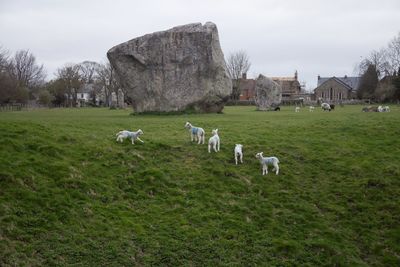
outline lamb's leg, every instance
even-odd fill
[[[211,144],[208,144],[208,152],[211,153]]]
[[[131,138],[132,144],[133,146],[134,144],[134,138]]]
[[[268,166],[266,165],[264,165],[265,169],[265,175],[269,174],[268,173]]]
[[[194,136],[195,135],[191,134],[191,142],[195,141],[194,140]]]
[[[143,141],[142,141],[138,136],[137,139],[138,140],[143,143],[145,142]]]
[[[236,152],[234,153],[235,161],[236,165],[238,165],[238,161]]]
[[[220,151],[220,141],[218,141],[217,145],[217,147],[218,145],[217,150]]]
[[[274,169],[276,169],[276,175],[278,175],[279,171],[279,166],[276,162],[274,165]]]
[[[240,162],[243,163],[243,154],[240,154]]]
[[[201,144],[202,140],[201,134],[200,136],[198,135],[197,135],[198,144]],[[203,143],[204,145],[204,140]]]

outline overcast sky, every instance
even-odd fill
[[[250,58],[252,65],[248,76],[253,77],[261,73],[268,76],[293,76],[298,71],[300,81],[305,81],[308,89],[315,89],[318,73],[322,76],[336,76],[353,75],[356,63],[371,52],[385,46],[400,30],[400,0],[337,0],[333,1],[319,0],[280,0],[240,0],[171,0],[114,0],[110,1],[94,0],[0,0],[0,45],[7,49],[12,53],[20,49],[29,49],[46,68],[49,79],[54,77],[55,70],[67,63],[79,63],[86,60],[101,62],[106,60],[106,51],[115,45],[151,32],[166,30],[175,26],[191,23],[212,21],[217,24],[222,48],[225,55],[241,49],[246,51]]]

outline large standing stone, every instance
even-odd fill
[[[223,54],[221,49],[216,25],[208,21],[204,26],[199,23],[175,27],[169,30],[145,35],[115,46],[108,51],[107,55],[118,76],[122,86],[128,90],[133,100],[133,107],[135,112],[159,111],[164,112],[191,109],[202,112],[220,112],[232,91],[232,85],[227,70]]]
[[[256,81],[255,92],[255,102],[258,110],[264,111],[272,108],[277,106],[281,103],[282,95],[282,90],[280,85],[275,82],[271,79],[260,74]]]

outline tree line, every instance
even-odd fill
[[[122,92],[125,96],[125,100],[129,103],[129,98],[126,91],[120,86],[114,70],[109,62],[101,63],[93,61],[86,61],[79,63],[68,63],[63,66],[58,68],[55,74],[55,78],[46,82],[46,73],[43,66],[38,63],[35,56],[28,50],[19,50],[12,55],[4,48],[0,46],[0,104],[19,103],[24,104],[33,99],[38,100],[39,104],[50,106],[56,106],[73,107],[78,105],[78,94],[84,87],[89,85],[90,91],[90,99],[89,104],[96,105],[111,106],[111,97],[114,92],[119,100],[118,94]],[[102,101],[98,101],[100,94]]]
[[[114,92],[119,100],[120,91],[124,94],[126,102],[132,102],[124,88],[120,86],[114,70],[109,62],[101,63],[93,61],[85,61],[77,64],[69,63],[57,69],[54,80],[46,81],[46,74],[43,65],[38,64],[35,56],[28,50],[18,50],[13,56],[4,48],[0,46],[0,104],[15,103],[26,103],[32,99],[38,99],[39,103],[44,105],[67,106],[72,107],[78,105],[77,96],[83,86],[91,85],[89,104],[111,106],[111,97]],[[356,66],[361,77],[357,97],[361,99],[370,99],[382,102],[400,101],[400,32],[385,47],[378,50],[374,50]],[[241,50],[230,54],[226,61],[229,75],[233,82],[233,87],[231,99],[237,101],[240,97],[240,79],[243,73],[247,73],[251,65],[248,55],[245,51]],[[102,100],[99,104],[98,95],[102,95]]]
[[[371,99],[380,102],[395,102],[400,101],[400,31],[386,46],[378,50],[372,50],[368,57],[362,60],[357,66],[359,74],[361,76],[359,88],[357,92],[357,97],[361,99]]]

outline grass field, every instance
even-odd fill
[[[63,109],[0,113],[0,266],[131,266],[140,265],[173,266],[183,265],[196,266],[255,266],[400,266],[400,108],[393,106],[390,113],[363,113],[360,106],[346,106],[329,113],[318,110],[310,114],[305,108],[296,114],[293,107],[285,107],[279,112],[258,112],[252,107],[226,107],[223,114],[181,115],[158,116],[154,115],[131,116],[129,110],[85,109]],[[206,146],[190,143],[189,132],[182,127],[187,120],[206,129],[206,143],[212,128],[219,128],[222,152],[209,154]],[[280,158],[280,174],[261,175],[261,168],[254,156],[259,151]],[[143,144],[115,143],[115,133],[121,129],[144,129]],[[236,142],[244,145],[244,165],[234,166],[233,149]]]

